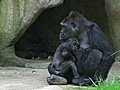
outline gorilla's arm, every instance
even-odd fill
[[[91,43],[93,46],[94,47],[104,52],[106,51],[110,52],[111,55],[112,51],[110,43],[109,44],[108,40],[101,29],[100,29],[98,25],[95,24],[91,26],[93,27],[89,28],[91,29],[88,35],[89,39],[90,39]]]
[[[100,64],[98,69],[96,70],[95,74],[92,79],[93,79],[95,82],[97,78],[98,81],[98,77],[101,77],[104,81],[106,79],[111,66],[112,66],[112,65],[114,61],[114,57],[112,57],[108,59],[106,58],[109,57],[112,53],[112,51],[111,46],[104,34],[99,27],[95,24],[92,28],[92,30],[90,30],[90,32],[89,37],[92,44],[94,48],[99,49],[103,54],[102,60]]]
[[[104,34],[99,27],[95,24],[94,24],[88,29],[90,29],[88,33],[88,36],[93,49],[96,49],[100,51],[101,53],[102,51],[102,59],[99,65],[97,70],[96,70],[94,75],[92,75],[94,76],[86,79],[85,77],[80,83],[80,85],[89,85],[93,84],[94,81],[96,84],[97,84],[100,79],[106,80],[104,79],[106,79],[111,66],[112,66],[112,65],[114,61],[114,57],[107,58],[112,54],[112,49],[110,44]]]

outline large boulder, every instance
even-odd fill
[[[106,6],[106,10],[108,17],[109,22],[109,26],[110,34],[112,38],[113,44],[115,51],[119,51],[116,57],[117,58],[115,59],[120,61],[120,50],[119,52],[120,48],[120,0],[105,0]]]
[[[54,7],[63,3],[63,0],[0,0],[0,65],[10,65],[21,66],[25,66],[25,64],[29,62],[29,63],[34,61],[26,60],[19,58],[15,55],[14,45],[16,42],[16,41],[20,39],[20,38],[27,29],[44,10],[49,8]]]

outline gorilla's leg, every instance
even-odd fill
[[[68,66],[66,66],[66,68],[65,68],[61,71],[62,73],[58,75],[61,76],[61,77],[64,76],[65,74],[69,74],[65,72],[68,72],[70,69],[72,73],[72,79],[71,79],[72,84],[78,85],[79,84],[79,78],[80,77],[77,68],[74,62],[71,62],[71,64],[68,64]],[[67,64],[66,65],[67,65]],[[70,79],[70,78],[69,79]]]
[[[97,77],[99,77],[104,80],[106,79],[109,71],[111,67],[114,62],[115,61],[114,56],[107,59],[106,58],[112,54],[109,53],[111,52],[105,52],[104,57],[103,55],[103,59],[95,73],[93,77],[94,80],[98,79],[96,80],[100,79]],[[105,57],[106,55],[107,57]]]
[[[89,53],[87,58],[83,64],[84,74],[90,76],[94,75],[95,72],[99,65],[102,58],[102,52],[97,49],[94,49]]]
[[[50,63],[48,66],[48,70],[50,74],[53,74],[58,75],[60,73],[56,70],[55,69],[53,66],[53,63]]]
[[[80,80],[80,85],[88,85],[92,84],[92,83],[89,77],[92,77],[95,73],[99,66],[102,58],[102,52],[97,49],[94,49],[89,53],[87,58],[83,64],[83,67],[84,73]],[[86,78],[85,79],[85,77],[86,77]]]
[[[56,63],[55,66],[56,70],[61,71],[67,71],[68,69],[68,67],[69,69],[72,63],[73,63],[71,59],[71,61],[69,60],[67,61],[65,61],[58,65]]]
[[[49,84],[58,84],[58,79],[60,84],[65,84],[61,82],[63,82],[63,78],[67,71],[68,72],[70,70],[71,70],[73,75],[72,79],[72,83],[74,84],[78,84],[79,82],[79,75],[77,69],[77,68],[74,62],[70,61],[69,62],[67,61],[65,62],[59,66],[58,67],[59,70],[56,70],[52,62],[50,65],[49,63],[48,70],[51,75],[47,78],[47,80]],[[55,79],[52,75],[54,74],[56,76]],[[62,67],[63,64],[63,69]],[[66,69],[65,67],[66,65]]]
[[[71,65],[71,69],[74,77],[72,78],[79,78],[79,76],[77,68],[75,64],[76,63],[72,63]]]
[[[77,69],[77,68],[74,62],[70,61],[66,61],[60,65],[56,67],[52,64],[54,63],[50,63],[48,67],[48,70],[50,74],[56,74],[54,75],[64,76],[64,75],[68,70],[69,69],[71,68],[74,78],[78,78],[79,76]]]
[[[63,85],[67,84],[67,79],[66,79],[63,77],[61,77],[53,74],[48,77],[47,78],[47,82],[51,85]]]
[[[80,77],[76,66],[75,63],[72,63],[71,66],[72,74],[73,72],[72,84],[78,85],[79,83],[79,79]]]
[[[49,64],[48,69],[48,70],[50,74],[54,74],[60,76],[64,76],[64,75],[72,65],[73,62],[71,61],[66,61],[62,63],[63,64],[58,65],[53,62]]]
[[[48,67],[48,70],[50,74],[50,76],[46,78],[48,83],[52,85],[62,85],[67,84],[67,79],[66,79],[63,77],[59,76],[60,72],[57,71],[54,66],[53,63],[50,63]]]

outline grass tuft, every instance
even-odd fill
[[[67,90],[120,90],[120,78],[116,77],[114,78],[112,79],[114,80],[112,80],[108,82],[106,82],[101,80],[97,83],[99,84],[94,86],[96,87],[88,86],[90,87],[83,87],[69,88],[64,89]],[[94,84],[94,83],[93,82],[93,84]]]

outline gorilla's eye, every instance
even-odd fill
[[[76,26],[74,22],[71,22],[71,24],[75,29]]]
[[[62,28],[67,28],[67,26],[63,25],[62,24]]]

